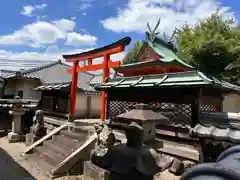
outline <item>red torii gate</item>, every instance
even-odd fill
[[[118,53],[124,51],[125,47],[126,46],[130,44],[131,39],[130,37],[126,37],[122,39],[109,45],[96,49],[78,54],[68,55],[63,55],[63,57],[67,62],[71,62],[73,63],[73,67],[68,70],[72,73],[71,93],[70,96],[70,101],[69,114],[68,121],[72,123],[74,114],[76,101],[76,95],[78,76],[78,72],[88,71],[103,70],[102,79],[102,81],[109,77],[109,69],[115,67],[119,67],[120,65],[120,61],[116,62],[111,61],[110,59],[110,55]],[[101,120],[105,120],[105,110],[106,106],[105,99],[105,92],[102,92],[101,114]],[[102,63],[98,64],[92,64],[92,60],[100,57],[104,57],[104,59]],[[88,62],[87,66],[84,66],[80,67],[79,64],[80,60],[81,62],[86,61]]]

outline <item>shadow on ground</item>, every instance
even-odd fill
[[[33,176],[16,162],[12,157],[8,155],[8,153],[1,148],[0,149],[0,180],[36,180]]]

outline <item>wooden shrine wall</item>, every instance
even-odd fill
[[[169,124],[164,124],[167,126],[171,126],[185,128],[190,129],[192,122],[192,101],[195,97],[191,95],[194,94],[194,90],[191,91],[187,90],[180,90],[174,89],[176,90],[168,90],[164,91],[156,90],[158,91],[151,90],[144,92],[137,92],[133,93],[129,91],[130,92],[109,92],[108,97],[107,108],[107,117],[108,119],[116,117],[116,116],[132,109],[133,109],[135,104],[140,103],[144,103],[150,105],[150,108],[154,111],[162,114],[169,118],[170,120]],[[221,111],[221,102],[220,98],[216,98],[205,96],[200,97],[200,112],[217,112]]]
[[[42,94],[41,105],[41,109],[50,112],[62,113],[66,113],[68,112],[69,102],[69,98],[67,93],[62,93],[58,91],[51,92],[51,91],[49,92],[43,92]]]

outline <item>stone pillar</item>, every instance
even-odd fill
[[[24,140],[24,135],[22,134],[21,123],[21,118],[23,114],[24,116],[25,111],[22,109],[13,109],[9,111],[10,115],[11,113],[13,117],[12,122],[12,132],[8,133],[8,138],[10,143],[19,142]]]

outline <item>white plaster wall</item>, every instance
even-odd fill
[[[240,112],[240,95],[234,94],[231,94],[227,95],[224,97],[223,104],[223,112]]]
[[[91,107],[90,105],[91,111],[90,110],[91,117],[96,118],[100,118],[101,108],[101,96],[99,95],[91,95]]]
[[[41,91],[33,91],[32,89],[41,85],[40,81],[31,79],[19,79],[17,80],[9,79],[5,91],[5,95],[17,95],[18,91],[23,91],[23,99],[29,99],[40,100],[41,98]]]
[[[77,92],[76,102],[75,111],[75,117],[76,119],[89,118],[100,118],[101,106],[101,96],[97,95],[88,95],[81,92]],[[90,97],[90,100],[88,100],[88,97]]]
[[[79,92],[77,92],[76,99],[75,113],[74,114],[76,119],[87,118],[87,113],[88,115],[87,108],[88,110],[87,105],[88,107],[87,100],[87,95],[83,93]]]

